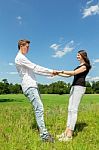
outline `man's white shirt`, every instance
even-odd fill
[[[51,73],[54,71],[51,69],[49,69],[35,64],[28,60],[25,56],[26,55],[24,55],[19,51],[15,59],[15,62],[17,70],[21,78],[22,82],[21,84],[23,92],[24,92],[30,87],[37,87],[37,83],[35,75],[35,73],[37,74],[51,76]]]

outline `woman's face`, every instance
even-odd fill
[[[77,59],[78,61],[82,61],[83,59],[81,55],[79,54],[81,53],[77,53]]]

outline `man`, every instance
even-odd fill
[[[28,60],[25,56],[28,52],[29,51],[29,47],[30,41],[28,40],[19,40],[18,45],[19,52],[18,53],[15,59],[15,62],[17,70],[22,80],[21,86],[22,86],[23,93],[28,97],[34,108],[35,112],[36,119],[38,127],[39,127],[40,135],[40,136],[43,141],[54,142],[54,141],[53,137],[49,134],[45,126],[44,119],[44,115],[43,106],[38,89],[38,87],[37,82],[35,77],[35,73],[43,75],[48,75],[50,76],[55,75],[54,70],[48,69],[41,66],[35,64]]]

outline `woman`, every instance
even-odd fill
[[[70,94],[68,109],[67,128],[66,126],[66,128],[65,132],[60,135],[57,136],[60,142],[61,141],[68,141],[72,139],[72,137],[75,126],[77,119],[77,114],[79,105],[82,97],[85,92],[86,89],[85,84],[85,80],[86,76],[91,68],[90,62],[87,56],[87,54],[85,50],[81,50],[79,51],[78,51],[77,55],[77,59],[80,63],[80,64],[76,69],[75,67],[74,71],[62,71],[62,72],[58,74],[62,76],[66,76],[64,75],[69,76],[67,75],[72,76],[74,76],[74,78],[71,89]]]

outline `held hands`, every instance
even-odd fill
[[[70,77],[70,75],[67,75],[65,71],[53,70],[52,75],[52,76],[56,76],[56,75],[64,77]]]
[[[52,74],[53,76],[58,75],[64,71],[53,70]]]

